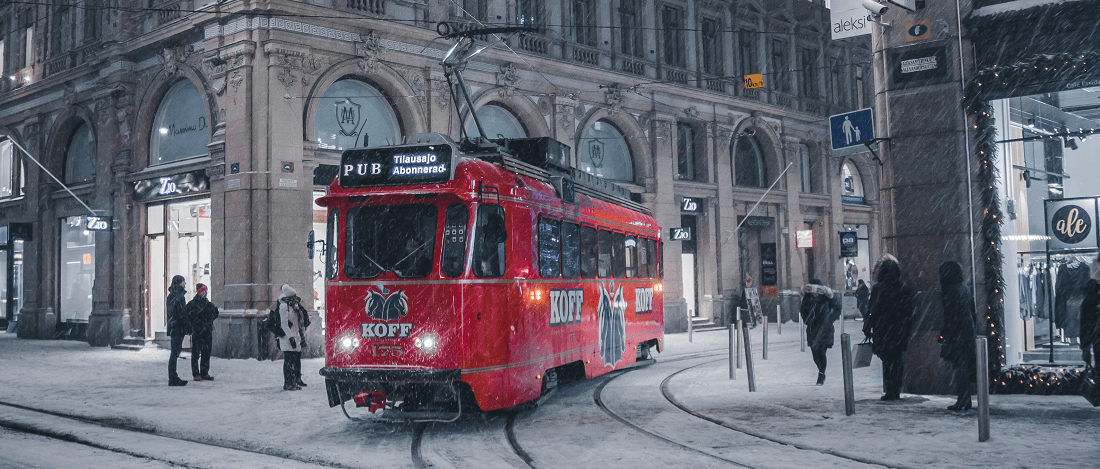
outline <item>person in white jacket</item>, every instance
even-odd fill
[[[310,324],[307,311],[300,304],[301,300],[297,295],[295,290],[285,283],[281,288],[281,294],[278,301],[277,312],[279,316],[279,323],[283,334],[277,338],[278,345],[284,356],[283,372],[284,376],[284,390],[298,390],[307,385],[301,380],[301,353],[305,345],[305,331]]]

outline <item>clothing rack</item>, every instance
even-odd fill
[[[1048,339],[1049,349],[1049,362],[1054,364],[1054,328],[1057,315],[1055,304],[1056,285],[1057,281],[1056,276],[1052,274],[1052,269],[1071,268],[1076,268],[1082,263],[1088,267],[1097,254],[1097,249],[1093,248],[1053,253],[1049,252],[1049,244],[1046,253],[1046,270],[1049,281],[1047,286],[1048,292],[1047,298],[1050,309],[1050,317],[1048,321],[1049,333]],[[1057,268],[1054,263],[1058,264]]]

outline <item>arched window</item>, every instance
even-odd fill
[[[181,80],[171,87],[164,97],[156,113],[150,140],[149,159],[150,166],[207,155],[209,140],[209,128],[203,97],[193,83],[187,80]]]
[[[96,161],[96,142],[90,126],[86,123],[82,123],[73,134],[66,153],[65,165],[65,179],[67,184],[76,184],[94,181]]]
[[[341,79],[332,84],[326,91],[319,104],[315,118],[314,129],[315,138],[319,148],[340,151],[345,149],[363,146],[363,135],[367,138],[366,147],[373,147],[400,144],[400,126],[395,113],[386,97],[376,88],[362,81],[354,79]]]
[[[841,191],[843,203],[856,204],[864,204],[864,189],[862,180],[857,169],[851,161],[844,163],[842,170],[842,184]]]
[[[527,134],[519,120],[508,110],[498,105],[492,104],[487,104],[478,109],[477,116],[486,133],[488,138],[526,138]],[[466,128],[467,135],[471,137],[479,136],[477,125],[470,118]]]
[[[16,148],[13,142],[6,137],[0,136],[0,198],[6,198],[19,197],[23,195],[24,184],[25,176],[21,162],[21,158],[16,157]]]
[[[765,168],[762,154],[759,145],[753,137],[742,135],[737,137],[732,157],[734,161],[734,176],[735,186],[764,187],[765,175]]]
[[[633,172],[632,159],[629,149],[621,132],[609,122],[602,120],[593,123],[586,131],[579,144],[579,160],[581,169],[591,174],[608,179],[627,181],[633,181]]]

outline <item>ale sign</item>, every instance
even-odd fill
[[[1048,250],[1055,251],[1094,249],[1098,246],[1097,214],[1098,197],[1054,200],[1045,200],[1045,208],[1047,220],[1046,225]]]

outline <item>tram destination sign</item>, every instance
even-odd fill
[[[421,145],[417,146],[390,147],[348,150],[342,153],[339,177],[340,186],[347,188],[445,183],[451,179],[453,170],[451,146],[446,145]]]

